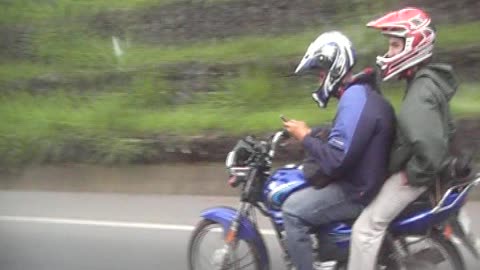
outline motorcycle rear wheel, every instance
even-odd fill
[[[408,270],[426,269],[445,270],[465,270],[464,262],[457,248],[439,232],[435,232],[423,240],[428,246],[428,249],[426,248],[417,247],[417,251],[413,250],[410,245],[409,248],[411,255],[405,258],[404,257],[402,262],[391,258],[400,257],[400,256],[397,252],[393,252],[390,256],[389,262],[386,269],[391,270],[407,269]]]
[[[189,270],[213,270],[211,269],[220,270],[262,270],[260,256],[253,242],[239,239],[235,249],[230,251],[229,254],[225,254],[224,245],[225,247],[224,237],[225,233],[222,225],[213,221],[204,219],[198,224],[193,232],[189,243],[188,258]],[[207,237],[212,237],[214,244],[214,250],[210,252],[207,245],[209,242]],[[223,268],[221,266],[221,256],[227,256],[227,266]],[[207,255],[202,256],[202,251],[206,251]]]

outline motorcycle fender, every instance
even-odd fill
[[[480,241],[473,232],[470,227],[470,220],[466,211],[461,209],[459,215],[449,219],[448,222],[452,230],[452,235],[456,238],[478,259],[480,258]]]
[[[244,240],[251,241],[255,244],[257,251],[259,252],[260,260],[262,263],[262,269],[269,270],[269,258],[265,243],[261,235],[256,227],[248,218],[242,217],[239,223],[239,228],[237,233],[237,237]],[[237,214],[237,210],[231,207],[221,206],[207,209],[202,212],[201,216],[205,219],[211,220],[218,223],[222,225],[225,234],[229,229],[230,225]]]

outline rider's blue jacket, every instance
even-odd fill
[[[311,136],[306,136],[303,141],[303,146],[310,156],[318,162],[322,174],[332,179],[343,187],[353,200],[367,205],[379,190],[387,176],[387,172],[390,150],[394,138],[395,124],[394,110],[390,104],[381,94],[374,90],[367,84],[353,84],[348,87],[341,97],[337,106],[337,111],[327,141],[314,137],[314,130]]]

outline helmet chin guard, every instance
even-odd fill
[[[328,102],[330,97],[329,96],[325,96],[323,95],[324,91],[322,91],[321,87],[314,92],[313,91],[312,96],[313,100],[317,103],[320,108],[326,108]]]

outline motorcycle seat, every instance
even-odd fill
[[[411,203],[400,213],[396,219],[402,219],[410,217],[422,212],[425,211],[432,209],[433,207],[427,193],[424,193],[416,200]],[[352,219],[342,220],[341,222],[352,227],[356,220],[356,218],[355,217],[354,219]]]
[[[432,204],[428,196],[428,193],[425,193],[422,195],[416,200],[411,203],[398,215],[396,219],[402,219],[410,217],[415,215],[416,214],[429,210],[433,208]]]

